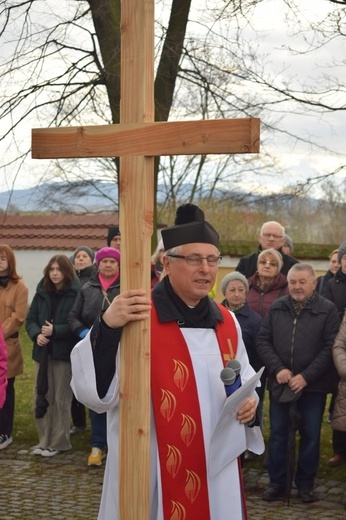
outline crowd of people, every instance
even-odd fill
[[[332,395],[329,408],[332,431],[333,452],[328,464],[335,468],[346,461],[346,240],[330,254],[329,271],[318,279],[312,266],[293,257],[293,241],[280,223],[273,221],[263,223],[258,238],[259,243],[256,252],[240,259],[236,268],[221,280],[222,302],[215,302],[216,277],[220,258],[218,233],[197,206],[188,204],[178,208],[174,225],[162,230],[162,237],[152,257],[150,296],[140,288],[120,293],[121,235],[118,225],[109,229],[105,246],[94,253],[88,246],[78,247],[70,258],[64,255],[54,255],[45,268],[28,312],[28,289],[17,272],[14,252],[8,245],[0,245],[0,451],[11,444],[15,406],[15,378],[24,371],[19,331],[23,324],[33,343],[32,356],[35,363],[35,394],[34,409],[38,443],[32,450],[33,455],[52,457],[71,448],[70,436],[85,431],[89,411],[91,430],[89,465],[99,466],[107,459],[99,519],[115,518],[118,501],[119,466],[116,449],[119,432],[119,345],[123,327],[130,322],[151,318],[151,518],[166,518],[173,505],[190,517],[220,520],[229,517],[229,504],[232,500],[232,518],[246,518],[246,507],[237,457],[225,461],[216,474],[211,472],[208,459],[214,431],[226,399],[220,373],[232,358],[240,362],[240,375],[243,386],[263,367],[258,384],[242,403],[234,419],[246,438],[245,454],[254,456],[261,451],[258,443],[264,420],[263,406],[266,387],[269,395],[269,436],[265,458],[270,482],[261,499],[274,502],[290,495],[292,482],[296,484],[299,499],[304,503],[315,502],[314,481],[319,464],[320,432],[328,394]],[[189,441],[181,434],[180,416],[189,418],[195,433]],[[185,487],[187,473],[199,482],[195,498],[191,501]],[[162,413],[162,395],[169,395],[175,405],[172,414]],[[291,451],[298,430],[299,446],[296,466]],[[172,449],[179,464],[172,468]]]

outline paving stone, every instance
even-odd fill
[[[87,455],[85,451],[72,450],[47,460],[33,455],[27,446],[11,446],[1,452],[0,475],[0,520],[81,520],[96,520],[98,512],[102,489],[104,466],[97,468],[87,468]],[[346,482],[316,480],[316,492],[321,500],[312,504],[302,504],[297,497],[296,489],[292,489],[292,496],[289,507],[284,500],[272,503],[263,502],[261,495],[268,484],[268,476],[265,469],[261,470],[244,467],[244,482],[247,499],[249,518],[259,520],[340,520],[345,520]]]

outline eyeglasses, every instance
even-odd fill
[[[203,260],[206,260],[209,266],[217,266],[220,262],[222,258],[221,256],[209,255],[205,257],[198,254],[186,255],[188,256],[181,255],[170,254],[166,255],[169,256],[173,258],[177,258],[184,259],[188,265],[198,266],[201,265]]]
[[[279,235],[271,233],[262,233],[262,235],[260,236],[267,238],[273,237],[275,239],[281,239],[284,237],[281,235]]]
[[[278,265],[275,261],[265,260],[259,260],[259,262],[257,263],[264,265],[269,264],[270,266],[277,267]]]

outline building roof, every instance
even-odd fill
[[[8,244],[15,250],[63,250],[72,251],[83,244],[94,250],[106,246],[106,240],[109,226],[118,225],[118,214],[114,213],[101,213],[99,214],[50,214],[28,215],[7,215],[0,219],[0,242]]]

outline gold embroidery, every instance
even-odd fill
[[[182,414],[182,418],[183,418],[181,431],[180,436],[181,434],[181,438],[186,446],[189,447],[191,444],[196,434],[196,423],[192,418],[192,417],[188,415]]]
[[[225,362],[228,362],[230,360],[235,358],[234,350],[233,349],[232,342],[230,338],[227,338],[227,342],[229,350],[230,350],[230,354],[223,354],[223,358]]]
[[[180,502],[172,501],[172,507],[170,520],[186,520],[187,516],[186,515],[186,511],[182,504],[178,503]]]
[[[167,445],[168,451],[166,463],[166,467],[169,474],[170,474],[174,479],[177,474],[179,470],[181,465],[182,457],[181,453],[176,447],[171,445]]]
[[[189,371],[186,365],[180,361],[178,360],[173,359],[174,363],[174,374],[173,378],[174,382],[179,389],[183,392],[187,384],[189,377]]]
[[[187,476],[185,490],[185,494],[192,504],[193,503],[197,497],[200,491],[201,487],[201,480],[199,476],[194,472],[189,470],[185,470],[187,471]]]
[[[176,408],[176,399],[173,393],[172,393],[167,390],[161,389],[162,394],[161,395],[161,402],[160,411],[163,417],[169,422],[173,416]]]

